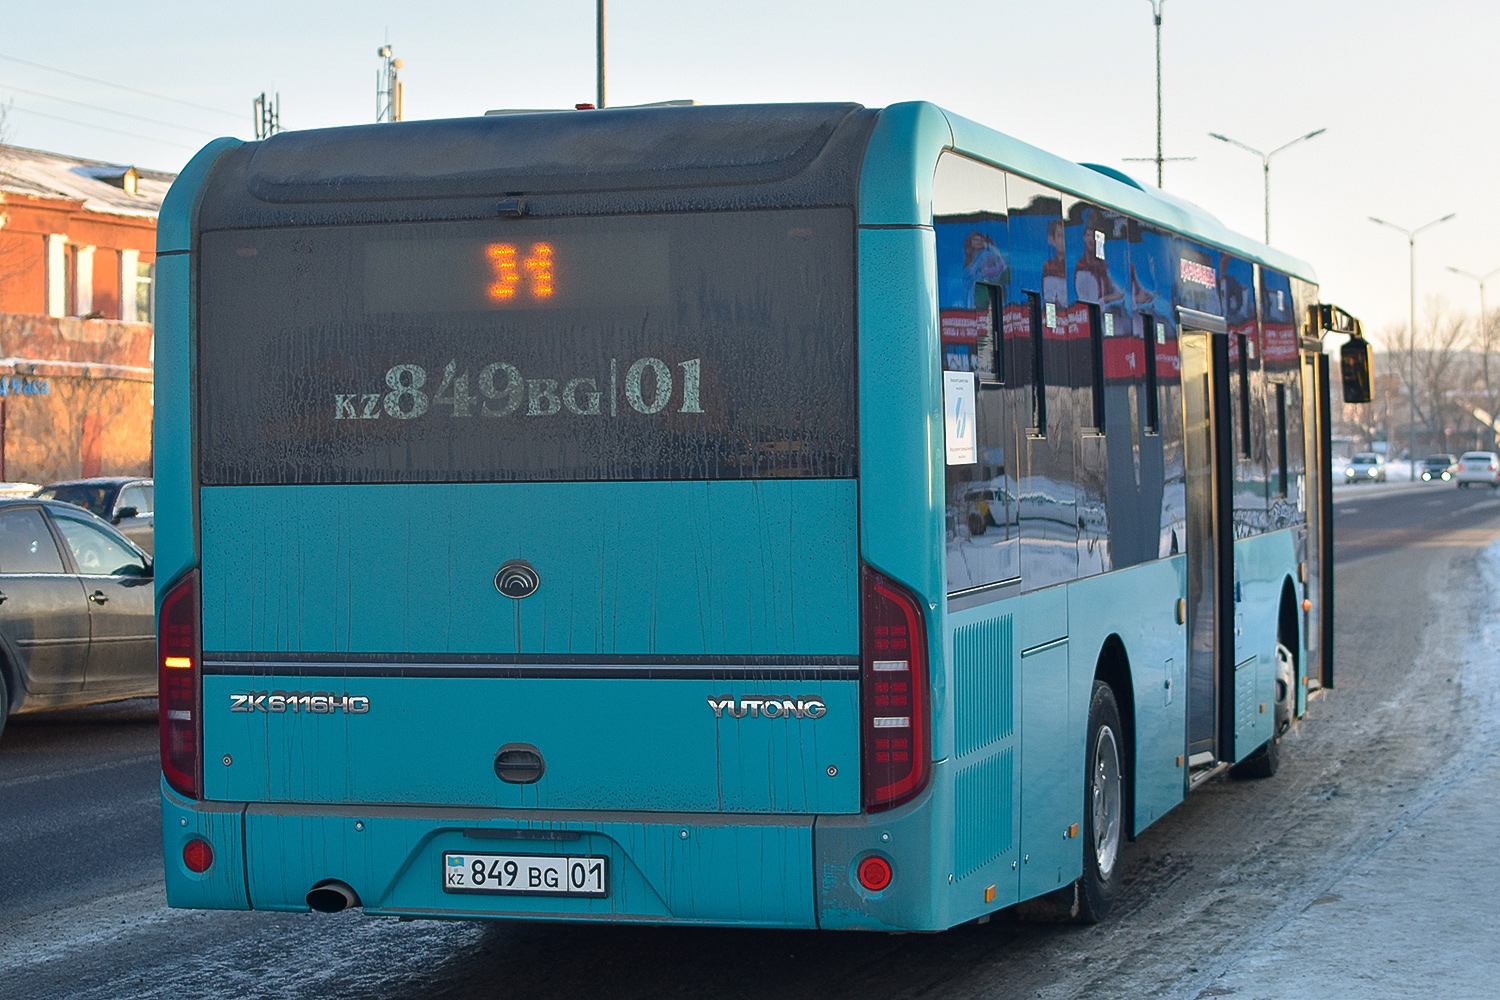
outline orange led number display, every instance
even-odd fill
[[[488,296],[495,302],[514,301],[519,291],[523,291],[533,300],[548,299],[553,293],[553,247],[547,243],[533,243],[525,257],[518,259],[518,248],[511,244],[492,244],[487,247],[487,254],[492,268],[493,282],[488,289]]]

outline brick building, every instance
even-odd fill
[[[104,474],[149,474],[151,469],[152,343],[155,231],[160,205],[174,175],[44,152],[0,145],[0,403],[0,480],[37,482]]]

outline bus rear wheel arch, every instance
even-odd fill
[[[1127,829],[1128,771],[1124,729],[1114,688],[1104,680],[1094,679],[1091,695],[1082,787],[1083,821],[1081,825],[1082,875],[1067,887],[1023,902],[1014,911],[1019,918],[1034,922],[1095,924],[1104,919],[1116,900],[1122,878],[1123,852]]]

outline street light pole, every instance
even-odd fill
[[[1264,241],[1269,245],[1270,239],[1270,213],[1269,190],[1270,164],[1271,158],[1297,144],[1326,132],[1326,128],[1319,128],[1266,153],[1219,133],[1208,133],[1211,137],[1243,149],[1261,158],[1263,167],[1264,185]]]
[[[1500,268],[1494,269],[1481,276],[1452,266],[1447,266],[1449,271],[1476,281],[1478,285],[1481,310],[1480,312],[1481,360],[1487,397],[1490,391],[1489,358],[1491,345],[1488,335],[1488,316],[1486,302],[1485,285],[1490,278],[1500,275]],[[1494,399],[1486,399],[1492,411],[1490,420],[1494,421]],[[1493,427],[1487,428],[1493,440],[1500,440]]]
[[[1148,0],[1152,6],[1155,29],[1156,61],[1156,155],[1152,157],[1123,157],[1126,162],[1154,162],[1156,166],[1158,189],[1164,189],[1163,178],[1163,164],[1168,161],[1191,161],[1196,157],[1165,157],[1163,151],[1162,122],[1162,77],[1161,44],[1162,8],[1165,0]]]
[[[596,97],[596,108],[603,110],[606,106],[606,81],[605,0],[597,0],[596,5],[597,92]]]
[[[1417,387],[1415,357],[1415,239],[1418,234],[1429,228],[1453,219],[1457,213],[1450,213],[1445,216],[1409,230],[1373,216],[1369,217],[1371,221],[1399,232],[1407,236],[1409,244],[1409,355],[1411,392],[1410,403],[1409,441],[1411,473],[1412,482],[1416,480],[1415,416]]]
[[[1159,189],[1163,189],[1163,151],[1162,128],[1162,78],[1161,45],[1162,7],[1166,0],[1149,0],[1152,6],[1155,32],[1156,107],[1156,150],[1157,184]]]

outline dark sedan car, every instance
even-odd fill
[[[115,525],[133,542],[149,554],[154,551],[154,482],[150,479],[135,477],[98,477],[50,484],[37,491],[34,496],[41,499],[58,500],[84,508]]]
[[[72,504],[27,498],[0,501],[0,732],[10,712],[82,705],[156,695],[153,568],[151,558],[109,524]]]

